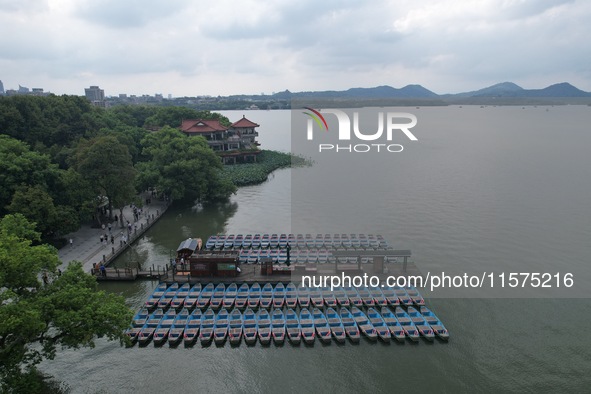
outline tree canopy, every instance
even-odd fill
[[[0,387],[3,392],[39,392],[38,381],[30,378],[35,366],[44,358],[51,359],[55,356],[57,347],[75,348],[95,346],[95,339],[100,336],[112,340],[125,341],[124,330],[129,324],[132,314],[121,297],[98,290],[95,278],[83,272],[81,263],[73,263],[59,276],[57,270],[59,260],[55,248],[47,245],[32,246],[34,241],[39,241],[39,234],[23,215],[6,215],[0,222],[0,302]]]

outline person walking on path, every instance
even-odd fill
[[[103,278],[106,278],[106,268],[103,263],[102,265],[101,263],[100,267],[100,271]]]
[[[71,238],[69,239],[70,247],[73,247],[73,239]]]
[[[109,221],[108,225],[108,229],[109,233],[111,233],[112,227],[112,225]]]

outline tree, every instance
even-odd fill
[[[200,111],[190,108],[173,106],[171,107],[159,107],[154,115],[146,118],[144,126],[149,127],[160,127],[164,126],[179,127],[183,119],[212,119],[219,120],[222,125],[227,126],[231,124],[228,118],[218,113],[213,113],[204,109]]]
[[[38,380],[30,379],[35,373],[35,366],[45,358],[53,359],[58,347],[74,348],[85,347],[94,347],[96,338],[105,337],[110,340],[125,341],[124,329],[129,325],[132,313],[126,306],[122,297],[97,290],[96,279],[82,271],[81,263],[71,263],[60,276],[56,274],[59,261],[55,248],[47,245],[32,246],[33,241],[39,241],[39,234],[23,215],[6,215],[0,222],[0,282],[2,286],[0,293],[0,388],[2,392],[41,392]]]
[[[76,152],[74,160],[77,171],[93,186],[98,194],[108,199],[109,215],[112,220],[113,205],[121,208],[135,197],[136,193],[134,188],[134,184],[136,172],[132,165],[132,160],[127,147],[121,143],[113,136],[101,136],[88,141],[81,142]]]
[[[222,165],[220,159],[209,147],[205,139],[201,137],[189,137],[177,130],[170,127],[165,127],[157,132],[147,135],[142,141],[143,149],[142,153],[149,161],[138,163],[137,167],[139,171],[138,182],[141,188],[155,187],[173,199],[188,200],[213,200],[226,199],[237,190],[228,177],[223,176],[221,169]]]

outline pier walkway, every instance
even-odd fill
[[[82,261],[84,271],[89,272],[96,266],[97,268],[102,262],[106,267],[119,255],[123,252],[157,221],[167,209],[168,204],[153,197],[150,203],[143,206],[143,212],[135,222],[132,206],[128,205],[123,208],[123,226],[120,221],[111,223],[111,231],[108,230],[108,223],[105,223],[106,228],[93,228],[89,225],[83,225],[75,232],[65,235],[69,243],[58,251],[59,258],[62,264],[59,268],[64,270],[71,261]],[[100,238],[104,234],[108,235],[108,240],[101,243]],[[130,222],[132,230],[128,233],[127,221]],[[114,244],[110,239],[112,234],[114,238]],[[147,195],[142,195],[144,202]],[[119,215],[118,209],[114,213]],[[69,239],[73,240],[70,245]]]

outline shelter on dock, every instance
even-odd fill
[[[238,273],[239,261],[239,251],[197,251],[189,257],[190,271],[191,277],[236,277]]]

